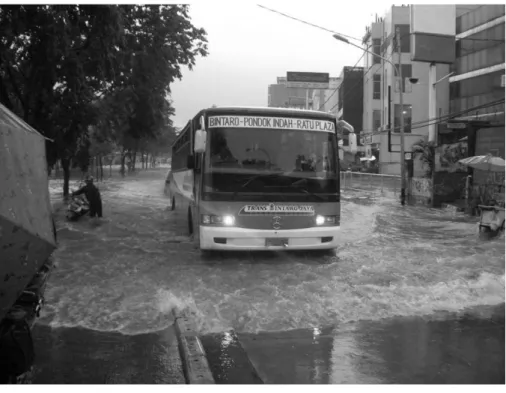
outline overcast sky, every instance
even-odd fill
[[[193,72],[184,67],[182,80],[174,83],[171,88],[173,104],[177,112],[173,119],[175,126],[182,126],[201,109],[215,104],[219,106],[230,105],[267,106],[268,85],[276,82],[276,76],[286,76],[286,71],[326,72],[333,76],[338,76],[344,66],[353,66],[362,55],[361,50],[335,40],[331,33],[302,23],[261,8],[257,4],[270,8],[337,32],[361,39],[365,33],[365,28],[374,20],[376,13],[381,18],[393,3],[385,1],[347,1],[339,0],[287,1],[261,0],[257,2],[243,1],[228,2],[211,0],[206,2],[190,2],[190,14],[194,25],[205,29],[208,35],[209,55],[204,58],[198,58]],[[357,66],[364,66],[362,60]]]

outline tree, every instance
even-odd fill
[[[132,164],[131,169],[135,170],[137,152],[145,153],[148,143],[156,141],[165,132],[174,132],[170,118],[174,114],[174,110],[168,98],[170,94],[170,85],[176,78],[181,79],[181,65],[187,65],[191,70],[198,55],[207,56],[206,32],[191,25],[188,15],[188,6],[173,5],[169,6],[123,6],[124,15],[125,47],[119,55],[122,66],[116,88],[105,101],[108,107],[106,111],[109,122],[113,124],[115,141],[121,146],[122,156],[121,172],[125,174],[125,160],[128,156]]]
[[[108,135],[129,151],[134,151],[142,135],[154,135],[167,123],[170,113],[166,98],[170,92],[169,85],[176,78],[181,78],[180,65],[194,66],[196,56],[207,54],[205,31],[194,27],[188,16],[188,6],[74,5],[1,5],[0,10],[0,101],[45,136],[55,141],[47,144],[47,157],[50,168],[60,159],[64,173],[64,195],[68,194],[70,163],[77,153],[85,157],[80,149],[87,144],[89,127],[101,122],[115,126]],[[101,100],[108,105],[96,105],[97,99]],[[119,98],[118,104],[111,105],[114,98]],[[120,109],[112,114],[111,107]]]
[[[121,23],[122,15],[118,6],[99,6],[77,5],[54,6],[44,5],[12,5],[0,7],[0,100],[41,133],[55,141],[47,144],[47,157],[50,168],[60,159],[64,173],[64,195],[68,195],[68,186],[70,162],[78,149],[78,142],[95,116],[90,105],[95,96],[107,87],[115,79],[117,64],[115,58],[121,39]]]

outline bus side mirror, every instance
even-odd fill
[[[344,134],[344,130],[348,131],[348,133],[354,133],[354,127],[350,124],[347,122],[343,120],[337,120],[338,130],[339,128],[342,135]]]
[[[205,130],[201,129],[200,129],[196,131],[195,135],[194,152],[197,153],[204,153],[206,148],[206,144],[207,134]]]
[[[187,169],[194,169],[195,167],[195,159],[194,155],[188,155],[187,158]]]

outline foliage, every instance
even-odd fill
[[[60,159],[63,167],[68,169],[71,159],[76,159],[82,168],[88,154],[100,154],[119,145],[125,151],[136,151],[142,139],[153,140],[171,127],[170,117],[174,112],[169,100],[171,83],[182,76],[180,67],[184,65],[192,69],[198,56],[207,55],[206,32],[191,25],[187,5],[151,6],[119,5],[0,5],[0,101],[40,132],[55,141],[47,145],[47,157],[50,168]],[[68,176],[64,186],[64,194],[68,192]]]
[[[425,177],[431,178],[433,173],[435,169],[435,150],[436,146],[435,142],[430,142],[426,139],[422,139],[412,145],[412,151],[415,155],[419,155],[422,162],[423,166],[426,170]]]

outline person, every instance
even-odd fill
[[[99,190],[93,183],[93,176],[87,176],[85,180],[86,185],[76,191],[72,193],[72,196],[79,195],[84,193],[89,203],[90,207],[90,216],[93,217],[98,216],[100,219],[102,216],[102,206],[101,195]]]

